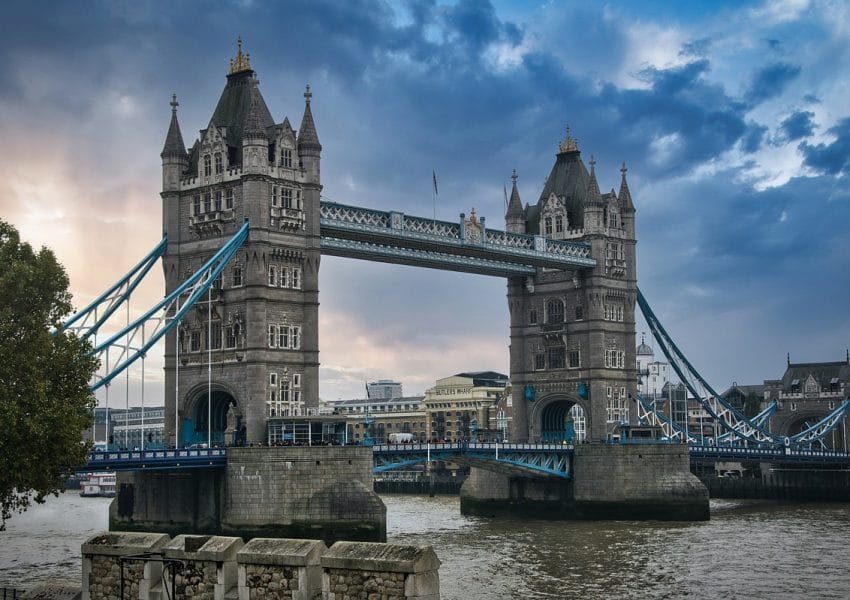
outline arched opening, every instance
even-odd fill
[[[547,405],[541,413],[540,438],[542,442],[556,443],[560,442],[577,443],[583,442],[586,438],[586,420],[583,408],[577,403],[567,400],[558,400]]]
[[[185,446],[202,445],[210,442],[214,445],[237,444],[244,433],[241,415],[237,415],[235,398],[227,391],[220,389],[213,389],[210,393],[207,389],[197,392],[192,403],[191,415],[189,419],[184,420],[181,433],[181,444]],[[212,426],[210,435],[208,425],[211,421]],[[230,437],[226,437],[226,431]]]

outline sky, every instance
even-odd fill
[[[180,124],[188,147],[210,120],[240,34],[275,122],[301,123],[304,85],[312,85],[312,109],[321,143],[323,198],[338,202],[453,221],[473,208],[494,228],[504,227],[504,190],[515,168],[523,203],[536,203],[568,125],[587,163],[594,154],[602,192],[619,187],[621,163],[625,162],[636,213],[639,286],[663,324],[691,361],[716,389],[782,377],[788,352],[793,362],[841,361],[849,344],[850,237],[850,5],[841,1],[598,2],[478,0],[394,2],[376,0],[259,2],[11,2],[5,8],[0,54],[0,212],[33,246],[50,246],[67,269],[76,306],[82,307],[136,263],[161,238],[161,160],[173,92],[178,96]],[[508,371],[508,318],[505,280],[323,256],[320,277],[321,396],[325,399],[363,397],[365,380],[396,379],[409,395],[422,392],[443,376],[474,370]],[[153,351],[146,362],[145,393],[149,403],[162,402],[162,359]],[[160,299],[164,288],[159,270],[133,299],[132,313],[139,314]],[[437,173],[439,195],[433,204],[431,172]],[[129,386],[138,393],[138,367]]]

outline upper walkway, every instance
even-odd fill
[[[498,276],[533,275],[538,267],[558,269],[592,268],[597,262],[591,255],[591,245],[582,242],[548,239],[542,236],[513,233],[484,228],[484,220],[471,222],[462,216],[456,223],[411,216],[398,212],[388,212],[322,201],[320,207],[321,250],[323,254],[464,272]]]

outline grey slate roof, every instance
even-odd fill
[[[565,198],[568,215],[569,226],[574,229],[583,227],[584,206],[586,199],[590,175],[580,157],[580,151],[574,150],[559,153],[547,179],[537,205],[527,207],[526,214],[526,232],[533,234],[539,234],[539,204],[547,199],[552,192],[559,197]]]
[[[161,158],[172,157],[186,159],[186,151],[182,135],[177,118],[176,109],[177,106],[176,97],[172,97],[172,114],[169,127],[161,154]]]
[[[519,216],[521,217],[523,213],[523,209],[517,186],[517,180],[515,171],[514,170],[512,189],[506,214],[506,218]]]
[[[833,379],[837,379],[838,382],[850,382],[850,364],[846,361],[838,362],[806,363],[792,363],[788,365],[785,373],[781,381],[783,390],[790,390],[793,381],[798,380],[799,385],[803,386],[810,373],[823,389],[828,387]]]
[[[319,141],[314,122],[310,105],[310,94],[308,85],[305,95],[305,109],[297,139],[299,148],[304,149],[316,150],[320,151],[322,147]]]

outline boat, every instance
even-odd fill
[[[80,496],[85,497],[114,497],[116,494],[116,477],[115,473],[105,473],[90,473],[82,482],[80,488]]]

